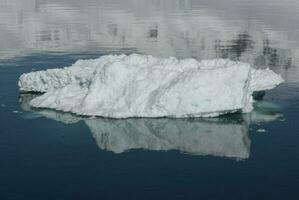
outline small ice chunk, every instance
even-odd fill
[[[17,114],[22,113],[21,111],[15,110],[12,112]]]
[[[258,129],[257,132],[262,133],[268,132],[264,129]]]

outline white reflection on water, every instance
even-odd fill
[[[77,0],[0,0],[0,58],[9,58],[43,52],[65,52],[69,53],[82,52],[91,52],[106,48],[116,49],[125,48],[133,48],[140,52],[157,56],[193,57],[203,59],[221,57],[244,61],[262,67],[269,66],[277,72],[283,73],[288,82],[297,82],[299,75],[298,65],[299,61],[298,37],[299,33],[299,2],[294,0],[286,0],[282,2],[275,0],[250,1],[244,0],[225,0],[221,1],[193,0],[89,0],[85,1]]]
[[[177,150],[186,153],[194,155],[208,155],[241,159],[248,159],[250,154],[249,124],[265,123],[276,120],[282,114],[275,112],[270,114],[265,112],[255,111],[249,114],[232,117],[228,117],[204,119],[169,119],[165,118],[155,119],[137,118],[117,120],[104,118],[85,118],[66,113],[57,112],[52,110],[32,110],[28,104],[29,102],[37,94],[21,94],[20,99],[21,106],[24,111],[31,111],[33,116],[32,118],[36,118],[37,114],[44,117],[68,124],[76,123],[83,120],[89,128],[99,148],[117,153],[122,153],[134,149],[141,149],[159,151]],[[27,113],[24,118],[30,118]]]

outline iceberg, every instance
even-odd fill
[[[20,91],[31,92],[40,92],[45,93],[31,100],[30,106],[38,108],[48,108],[60,111],[86,116],[97,116],[115,118],[147,117],[151,118],[164,117],[184,118],[197,117],[213,117],[229,113],[241,112],[246,113],[252,111],[253,92],[272,89],[284,81],[281,76],[268,69],[260,70],[251,68],[250,64],[223,59],[197,61],[196,59],[159,58],[147,55],[131,54],[133,55],[108,55],[95,59],[78,61],[71,66],[58,69],[50,69],[43,71],[32,72],[21,75],[18,83]]]

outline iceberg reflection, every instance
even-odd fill
[[[116,153],[121,153],[133,149],[143,149],[159,151],[176,150],[195,155],[209,155],[225,157],[234,157],[244,159],[249,157],[250,145],[250,140],[248,136],[246,123],[241,121],[241,123],[229,121],[227,122],[219,120],[214,121],[198,120],[170,119],[163,118],[161,119],[129,119],[121,120],[99,119],[86,120],[85,122],[90,129],[100,148],[112,151]]]
[[[255,111],[249,114],[205,119],[200,118],[192,119],[174,119],[162,118],[158,119],[138,118],[124,119],[90,118],[79,117],[68,113],[63,113],[50,110],[32,110],[28,104],[29,102],[37,94],[21,94],[20,99],[21,106],[24,111],[30,111],[35,114],[37,113],[44,117],[68,124],[84,121],[89,128],[99,148],[117,153],[125,152],[134,149],[141,149],[159,151],[177,150],[186,153],[194,155],[208,155],[241,159],[247,159],[250,155],[250,145],[251,143],[248,132],[250,123],[256,123],[269,122],[277,119],[282,115],[276,112],[269,114],[259,111]]]

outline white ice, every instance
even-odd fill
[[[40,108],[49,108],[61,111],[74,113],[79,115],[118,118],[141,117],[212,117],[227,113],[242,112],[250,112],[252,108],[252,92],[271,89],[283,82],[281,76],[268,69],[262,70],[253,69],[249,64],[222,59],[198,61],[194,59],[187,59],[181,60],[174,58],[163,59],[144,55],[133,54],[128,56],[124,55],[110,55],[91,60],[80,60],[71,66],[60,69],[54,69],[24,74],[20,77],[19,86],[21,91],[27,91],[44,92],[44,94],[33,99],[29,105]]]

